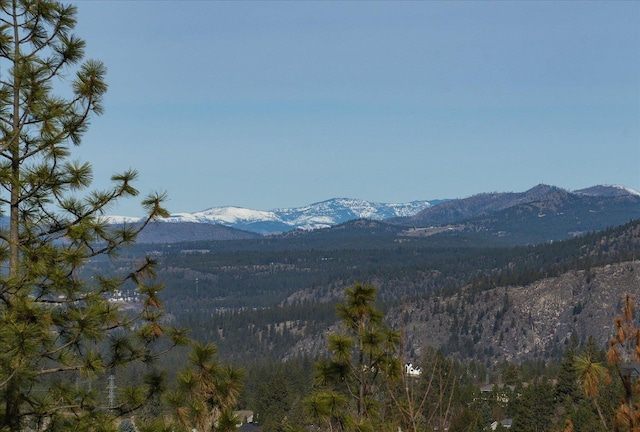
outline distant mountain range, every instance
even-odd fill
[[[176,213],[151,225],[139,238],[140,243],[166,243],[182,241],[244,239],[299,230],[307,231],[331,227],[362,219],[381,221],[389,224],[423,229],[417,233],[434,233],[428,229],[435,227],[499,234],[509,233],[540,232],[531,238],[521,237],[520,241],[526,242],[564,238],[587,231],[596,230],[623,223],[640,217],[640,192],[619,185],[599,185],[571,192],[562,188],[540,184],[524,192],[484,193],[461,199],[439,200],[423,200],[397,204],[376,203],[358,199],[336,198],[302,207],[265,211],[234,207],[216,207],[193,213]],[[132,218],[112,217],[113,223],[136,223]]]
[[[268,211],[247,209],[238,207],[216,207],[193,213],[176,213],[159,221],[169,223],[193,223],[216,224],[254,233],[265,234],[281,233],[298,229],[308,230],[331,227],[352,220],[359,219],[382,220],[401,217],[410,217],[439,201],[428,202],[424,200],[397,204],[379,203],[356,199],[336,198],[301,207],[277,209]],[[114,221],[136,222],[132,218],[112,217]]]
[[[427,346],[439,348],[448,356],[486,363],[559,358],[573,336],[581,345],[592,335],[602,347],[611,336],[613,318],[619,311],[621,294],[628,291],[637,294],[640,278],[640,194],[624,188],[600,186],[574,192],[542,184],[522,193],[489,193],[433,205],[410,217],[380,221],[357,219],[324,229],[292,231],[278,235],[263,236],[207,223],[157,223],[152,226],[172,235],[164,237],[163,244],[137,244],[126,259],[138,253],[153,253],[158,262],[158,275],[168,288],[162,293],[168,311],[178,322],[189,323],[196,337],[216,344],[222,354],[239,362],[264,358],[283,359],[326,352],[326,333],[332,331],[336,309],[331,303],[344,297],[344,288],[356,282],[374,285],[378,290],[377,300],[385,306],[386,322],[403,330],[407,351],[412,358],[421,359]],[[205,241],[207,228],[224,228],[227,235],[255,236],[241,241]],[[180,240],[184,228],[197,243],[175,244],[171,239]],[[117,260],[112,263],[115,270],[123,265]],[[230,313],[242,309],[242,314]]]
[[[555,186],[540,184],[524,192],[484,193],[461,199],[449,200],[440,205],[427,208],[405,221],[417,226],[436,226],[444,224],[450,224],[499,212],[510,208],[537,203],[545,203],[550,206],[549,200],[554,201],[556,206],[566,204],[570,201],[598,201],[602,198],[631,198],[640,197],[640,192],[623,186],[613,185],[599,185],[571,192]]]
[[[596,186],[572,192],[553,186],[539,185],[523,193],[500,193],[480,194],[465,199],[451,200],[424,210],[412,217],[397,221],[400,225],[412,227],[411,231],[413,235],[431,235],[435,233],[445,232],[463,234],[468,237],[499,239],[502,243],[519,244],[531,244],[565,239],[589,232],[602,230],[606,228],[623,224],[640,217],[640,193],[631,189],[619,186]]]

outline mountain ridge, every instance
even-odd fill
[[[344,288],[356,282],[375,285],[378,300],[385,307],[387,319],[396,328],[404,328],[406,345],[414,358],[419,358],[422,350],[432,346],[457,359],[474,359],[481,362],[520,361],[559,357],[572,335],[582,342],[593,335],[600,345],[611,335],[613,318],[619,311],[618,300],[625,291],[637,294],[640,281],[640,263],[637,252],[640,244],[640,218],[623,225],[561,241],[512,248],[480,242],[466,243],[462,234],[440,239],[410,239],[391,235],[381,244],[379,231],[360,244],[344,238],[331,244],[319,244],[309,240],[337,233],[338,228],[290,234],[302,237],[301,248],[278,245],[285,237],[262,240],[243,250],[218,244],[187,245],[203,252],[178,254],[178,248],[168,245],[159,259],[159,270],[169,286],[167,302],[172,313],[187,313],[190,320],[200,308],[207,311],[201,327],[222,351],[239,359],[270,354],[279,359],[326,352],[326,334],[335,322],[335,311],[330,304],[343,298]],[[359,224],[362,235],[374,228],[384,228],[384,222],[359,220],[349,223],[341,229],[348,230]],[[200,295],[193,289],[195,279],[200,279]],[[231,309],[243,309],[243,314],[230,313]]]
[[[571,198],[587,197],[606,198],[626,197],[633,198],[640,198],[640,193],[632,189],[617,185],[600,185],[574,191],[570,191],[556,186],[540,184],[524,192],[505,192],[483,193],[460,199],[450,200],[439,205],[426,208],[412,217],[398,222],[418,226],[435,226],[451,224],[487,216],[519,206],[525,206],[544,201],[548,204],[553,202],[558,203],[565,202]]]
[[[161,218],[157,222],[174,223],[194,223],[217,224],[241,230],[262,234],[272,234],[300,229],[309,230],[331,227],[351,220],[360,219],[382,220],[386,219],[411,216],[431,205],[429,201],[423,200],[417,200],[405,203],[382,203],[350,198],[335,198],[295,208],[280,208],[267,211],[261,210],[254,210],[235,206],[215,207],[192,213],[175,213],[167,218]],[[111,216],[112,223],[136,223],[138,219],[116,216]]]
[[[604,346],[614,332],[614,317],[620,313],[619,304],[625,293],[638,294],[634,289],[640,282],[640,263],[634,261],[596,267],[588,271],[582,270],[571,271],[524,285],[494,287],[472,298],[468,285],[455,293],[416,298],[389,309],[386,318],[395,328],[403,328],[405,341],[414,357],[418,358],[430,347],[436,347],[452,357],[461,360],[477,360],[493,362],[507,361],[519,363],[528,360],[560,356],[572,337],[583,343],[592,335],[600,346]],[[326,332],[299,339],[285,355],[285,359],[301,355],[317,355],[326,350]],[[334,324],[327,331],[333,330],[338,324]]]
[[[455,226],[457,231],[462,225],[481,224],[485,230],[500,213],[511,220],[522,219],[522,213],[532,214],[537,211],[540,218],[548,216],[568,225],[567,232],[583,232],[592,228],[587,225],[581,227],[579,219],[590,219],[588,212],[607,212],[635,218],[640,216],[640,192],[620,185],[600,185],[573,191],[554,186],[540,184],[524,192],[497,192],[477,194],[466,198],[443,200],[418,200],[405,203],[381,203],[349,198],[335,198],[295,208],[283,208],[266,211],[229,206],[225,207],[215,207],[192,213],[176,213],[156,221],[153,234],[145,235],[144,242],[174,242],[196,240],[218,240],[245,238],[249,235],[275,235],[299,230],[306,231],[336,227],[345,223],[363,219],[416,228]],[[133,218],[110,216],[112,223],[137,223],[139,219]],[[614,217],[612,223],[623,223],[619,219]],[[205,227],[223,226],[226,230]],[[573,227],[567,218],[575,218]]]

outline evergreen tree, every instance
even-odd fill
[[[615,337],[610,340],[610,347],[607,354],[607,361],[615,370],[623,391],[622,402],[615,413],[613,424],[616,431],[623,431],[636,432],[640,431],[640,407],[638,403],[640,396],[640,328],[634,324],[634,320],[636,304],[630,294],[625,294],[622,315],[615,319],[616,333]]]
[[[610,376],[606,367],[599,362],[594,362],[589,354],[586,354],[575,358],[575,368],[578,374],[578,378],[585,396],[592,401],[600,419],[604,430],[608,430],[608,423],[599,404],[599,397],[602,386],[610,381]]]
[[[265,432],[279,432],[284,431],[284,423],[290,409],[289,394],[284,376],[280,374],[267,382],[261,383],[257,390],[255,398],[255,403],[257,418],[262,427]]]
[[[189,357],[189,364],[178,375],[177,389],[167,393],[166,399],[171,409],[176,423],[171,427],[186,430],[211,431],[234,431],[238,422],[234,415],[234,410],[242,387],[243,373],[238,369],[220,364],[216,359],[217,349],[215,345],[195,343]]]
[[[570,420],[576,431],[593,432],[603,432],[608,430],[604,429],[600,419],[594,409],[592,402],[586,399],[582,399],[578,404]]]
[[[548,381],[544,380],[530,385],[523,390],[522,395],[516,402],[515,414],[513,420],[512,429],[523,432],[541,432],[549,430],[551,424],[554,407],[553,399],[554,395],[554,390]]]
[[[342,323],[344,332],[330,335],[328,339],[330,358],[319,362],[316,368],[316,384],[321,388],[307,399],[308,412],[316,419],[327,425],[331,430],[371,430],[383,423],[380,400],[384,397],[383,381],[401,373],[401,366],[398,356],[400,337],[398,333],[384,326],[382,322],[383,315],[374,305],[376,293],[375,286],[356,284],[346,290],[346,299],[337,306],[337,313]]]
[[[94,60],[83,61],[85,42],[72,33],[76,23],[76,7],[51,0],[0,0],[0,210],[9,218],[0,230],[0,345],[0,430],[19,431],[29,425],[38,430],[107,430],[113,422],[104,421],[105,417],[127,412],[139,406],[156,390],[152,387],[121,386],[118,398],[107,408],[97,392],[75,385],[78,379],[92,379],[136,361],[150,363],[158,353],[153,347],[167,330],[161,325],[162,309],[157,294],[161,287],[152,281],[154,262],[149,258],[128,272],[111,277],[95,275],[87,280],[79,276],[86,261],[101,255],[112,256],[121,246],[133,243],[137,234],[151,219],[168,214],[162,207],[163,195],[151,195],[142,202],[147,214],[140,226],[110,226],[103,213],[120,198],[136,196],[138,192],[132,185],[137,173],[132,170],[112,176],[113,187],[103,191],[87,191],[93,178],[90,163],[70,160],[70,146],[79,145],[92,117],[102,112],[102,99],[107,89],[104,64]],[[126,313],[108,298],[118,290],[136,291],[141,299],[136,313]],[[172,332],[174,343],[182,342],[181,332]],[[63,90],[70,80],[70,90]]]
[[[471,410],[467,408],[463,408],[457,416],[452,419],[451,424],[448,430],[451,432],[479,432],[483,431],[483,422],[484,422],[482,414]]]
[[[559,375],[558,376],[558,382],[556,386],[556,393],[559,398],[573,399],[577,394],[578,390],[577,381],[577,372],[575,366],[575,345],[573,342],[565,353],[561,362]]]

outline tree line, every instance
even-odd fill
[[[357,284],[347,289],[336,309],[341,325],[339,330],[328,335],[327,352],[316,363],[311,376],[309,359],[301,358],[278,364],[272,372],[266,367],[252,368],[250,397],[241,402],[255,411],[264,431],[309,430],[331,431],[396,430],[432,431],[446,429],[453,431],[475,431],[504,430],[507,426],[519,431],[635,431],[639,425],[640,415],[637,405],[639,394],[637,367],[640,349],[634,299],[628,295],[623,298],[621,314],[614,321],[615,335],[607,347],[599,347],[591,337],[581,346],[574,338],[559,361],[532,361],[516,364],[504,361],[490,366],[472,361],[463,363],[449,359],[438,349],[427,349],[414,364],[421,372],[411,375],[406,367],[407,351],[403,344],[402,329],[393,329],[384,324],[382,315],[375,305],[376,288]]]

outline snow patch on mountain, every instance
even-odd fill
[[[378,203],[359,199],[335,198],[297,208],[282,208],[266,211],[231,206],[211,208],[193,213],[175,213],[168,217],[159,220],[160,222],[175,223],[196,223],[217,224],[243,230],[264,234],[283,232],[299,229],[308,230],[330,227],[356,219],[381,220],[402,217],[412,217],[424,210],[449,200],[437,200],[431,201],[421,200],[404,203]],[[608,197],[629,196],[640,196],[640,192],[621,185],[600,185],[574,191],[572,193],[587,195]],[[553,186],[539,185],[526,193],[527,199],[548,193],[550,189],[564,190]],[[108,216],[111,223],[136,223],[141,219],[121,216]]]
[[[355,219],[364,219],[381,220],[390,218],[411,216],[431,205],[425,200],[406,203],[379,203],[356,199],[342,198],[336,198],[296,208],[282,208],[269,211],[255,210],[231,206],[225,207],[216,207],[193,213],[175,213],[167,218],[160,219],[161,222],[174,223],[184,222],[218,224],[264,234],[298,229],[309,230],[329,227]],[[116,223],[133,223],[137,221],[133,218],[115,217],[111,219]]]
[[[574,191],[574,193],[585,195],[596,196],[604,196],[608,197],[621,196],[640,196],[640,192],[628,187],[621,185],[613,184],[615,185],[599,185],[579,190]]]
[[[192,214],[199,222],[211,223],[211,221],[215,221],[215,223],[228,224],[234,224],[239,222],[260,221],[277,221],[279,218],[273,211],[264,211],[254,210],[236,207],[217,207],[194,213]]]
[[[110,215],[104,217],[108,223],[113,224],[121,225],[124,224],[133,224],[141,221],[141,218],[136,217],[122,216],[114,215]]]

